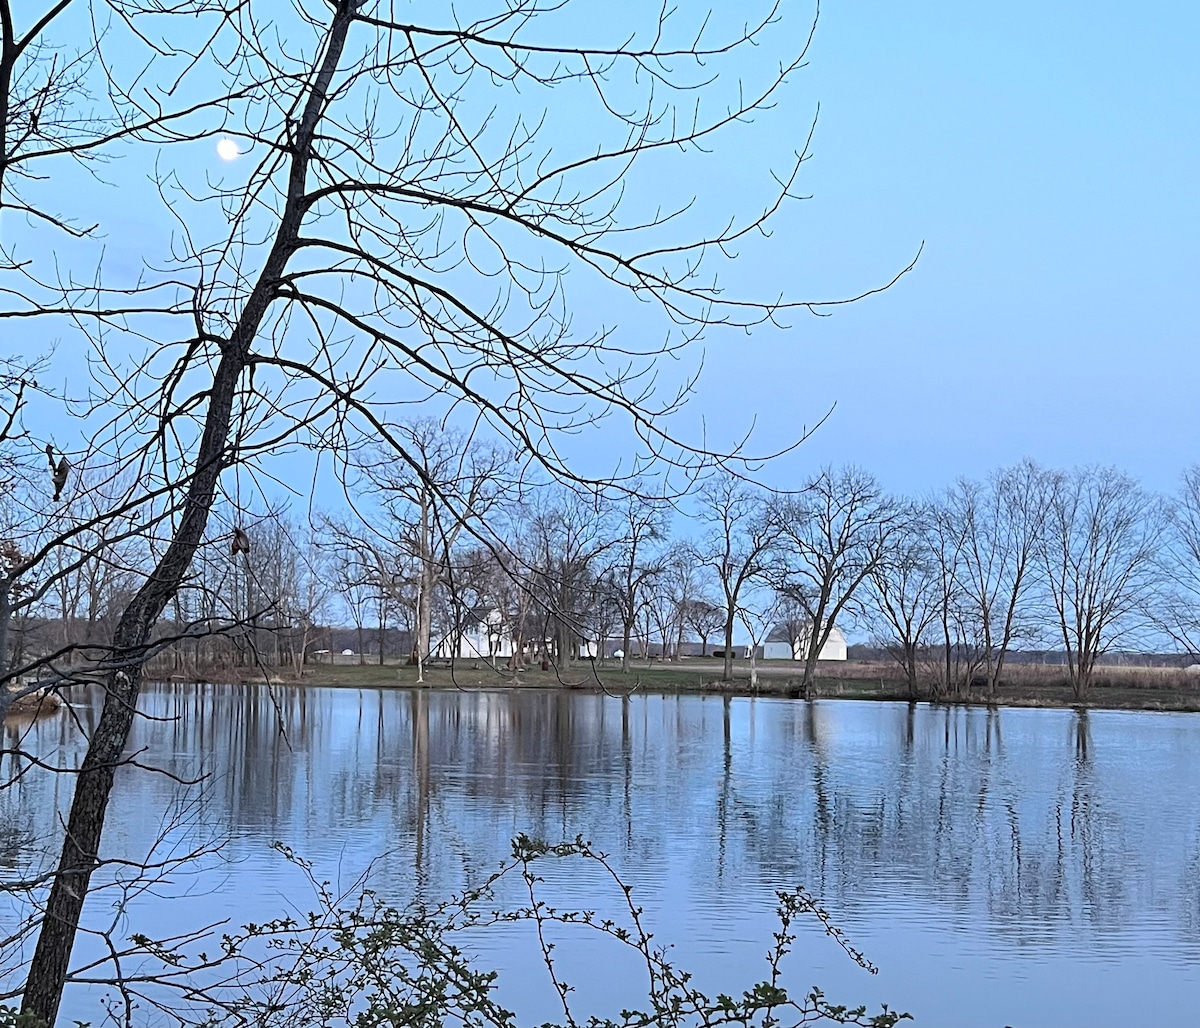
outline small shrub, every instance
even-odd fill
[[[581,838],[553,845],[521,835],[512,841],[511,858],[482,885],[434,906],[418,903],[402,911],[389,905],[362,882],[348,894],[335,895],[330,883],[316,879],[311,866],[282,845],[275,847],[304,873],[315,893],[317,909],[305,917],[287,917],[226,934],[193,933],[185,945],[169,945],[134,936],[139,974],[117,985],[123,1000],[106,1003],[106,1017],[118,1023],[146,1023],[150,1008],[167,1015],[173,1023],[200,1028],[430,1028],[453,1023],[468,1028],[517,1028],[516,1015],[499,1004],[495,994],[498,972],[476,968],[467,954],[471,930],[532,922],[545,973],[561,1000],[564,1025],[621,1028],[797,1028],[801,1025],[832,1024],[892,1028],[908,1014],[831,1004],[817,987],[795,996],[784,985],[780,965],[796,937],[791,927],[799,917],[815,917],[848,957],[873,974],[875,969],[804,889],[777,892],[779,929],[768,947],[766,977],[737,995],[708,995],[668,959],[669,948],[652,942],[638,905],[605,856]],[[637,953],[649,975],[642,1008],[624,1010],[617,1022],[575,1009],[573,990],[559,976],[553,935],[556,926],[581,926]],[[598,865],[612,883],[617,912],[611,918],[591,910],[567,911],[550,906],[540,898],[539,861],[574,858]],[[494,886],[516,875],[529,904],[513,909],[495,908]],[[40,1028],[12,1013],[0,1015],[0,1028]],[[154,961],[161,970],[146,975]]]

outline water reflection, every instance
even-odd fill
[[[146,693],[132,746],[177,776],[210,775],[201,818],[231,834],[220,900],[241,917],[271,913],[283,875],[266,846],[280,838],[316,862],[353,871],[385,852],[379,874],[398,895],[441,894],[493,869],[518,830],[553,838],[583,834],[609,850],[642,897],[662,936],[687,942],[690,953],[722,961],[744,943],[760,955],[773,887],[804,883],[832,909],[885,972],[868,990],[816,936],[800,940],[805,960],[857,999],[880,998],[959,1023],[1172,1020],[1173,1003],[1196,985],[1200,950],[1200,808],[1191,786],[1200,771],[1199,723],[1187,715],[969,709],[887,704],[732,699],[727,697],[611,697],[563,692],[463,693],[163,685]],[[63,778],[34,773],[0,796],[0,875],[49,859],[37,849],[68,799]],[[133,856],[145,846],[179,787],[167,776],[124,770],[106,846],[110,855]],[[80,759],[82,731],[54,719],[5,729],[5,741],[67,763]],[[1007,977],[1030,986],[1018,994],[996,982],[994,1002],[981,981]],[[1120,985],[1139,1001],[1125,1007],[1109,993]],[[84,730],[96,715],[85,703],[75,712]]]

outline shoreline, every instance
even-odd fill
[[[737,667],[733,682],[721,682],[719,664],[701,669],[666,666],[637,666],[625,674],[607,667],[576,666],[560,675],[553,671],[496,672],[481,662],[452,670],[441,667],[425,669],[423,682],[417,682],[417,668],[403,665],[321,665],[308,668],[300,679],[282,675],[267,682],[258,674],[219,673],[163,677],[164,684],[214,685],[276,685],[286,687],[421,689],[432,691],[560,691],[601,694],[619,698],[626,695],[698,695],[801,700],[798,674],[774,669],[759,675],[758,689],[751,689],[747,669]],[[1075,698],[1069,686],[1059,681],[1002,683],[995,696],[975,691],[937,697],[909,697],[906,683],[882,676],[819,677],[812,698],[994,708],[1168,711],[1180,713],[1200,713],[1200,681],[1190,688],[1137,673],[1141,669],[1124,669],[1125,679],[1115,684],[1102,679],[1082,702]]]

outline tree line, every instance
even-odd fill
[[[1175,496],[1156,496],[1113,468],[1049,470],[1027,461],[919,498],[889,495],[872,474],[854,466],[824,467],[789,491],[769,491],[728,473],[712,476],[686,496],[663,496],[649,479],[606,490],[521,478],[518,457],[497,442],[466,435],[429,418],[393,426],[413,461],[401,464],[371,446],[357,453],[348,478],[350,505],[301,517],[269,508],[259,515],[218,506],[216,528],[157,629],[159,671],[193,673],[221,666],[301,667],[331,645],[330,625],[350,630],[359,661],[381,661],[401,638],[410,663],[469,656],[511,673],[530,663],[567,670],[579,658],[619,659],[624,672],[635,653],[677,660],[691,641],[724,656],[724,679],[733,678],[736,640],[749,639],[751,656],[769,637],[787,643],[802,666],[802,688],[812,691],[819,656],[836,627],[867,639],[892,656],[913,697],[996,690],[1014,649],[1045,649],[1062,653],[1076,699],[1086,699],[1102,654],[1115,648],[1175,648],[1186,660],[1200,653],[1200,468],[1188,470]],[[106,632],[155,555],[151,538],[107,521],[108,539],[87,527],[54,552],[51,584],[15,616],[9,657],[19,662],[31,649],[78,661]],[[60,516],[89,523],[89,504],[103,501],[97,488]],[[249,551],[227,550],[228,525],[244,525]]]
[[[811,691],[820,654],[836,627],[869,640],[892,656],[913,697],[984,691],[993,696],[1014,651],[1034,649],[1060,652],[1076,699],[1086,700],[1102,656],[1113,649],[1175,650],[1185,662],[1200,655],[1200,467],[1187,471],[1175,495],[1157,496],[1114,468],[1045,469],[1028,460],[920,498],[889,495],[872,474],[856,466],[824,467],[789,491],[769,491],[730,474],[713,476],[685,498],[657,496],[648,482],[615,495],[546,484],[518,488],[496,476],[506,459],[485,444],[468,444],[426,422],[422,431],[436,441],[425,475],[367,475],[363,495],[376,501],[367,518],[321,518],[312,551],[326,554],[338,586],[328,597],[360,629],[365,602],[387,602],[412,635],[415,660],[446,639],[453,653],[465,628],[496,617],[513,663],[533,658],[566,668],[583,653],[603,657],[619,651],[623,671],[634,652],[678,660],[688,639],[721,646],[724,679],[733,678],[734,640],[750,639],[750,654],[769,637],[788,643],[803,666],[802,688]],[[472,511],[465,523],[448,516],[451,508]]]

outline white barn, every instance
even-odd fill
[[[804,632],[792,642],[775,640],[766,642],[763,647],[763,659],[800,660],[804,659],[808,643],[808,633]],[[818,654],[818,661],[845,661],[847,657],[847,643],[844,635],[838,627],[834,626],[828,639]]]

